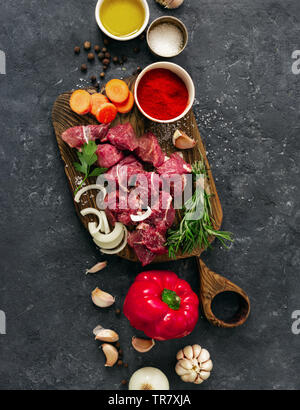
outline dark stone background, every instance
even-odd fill
[[[214,328],[202,318],[193,333],[185,339],[159,343],[147,355],[137,354],[130,346],[131,336],[136,334],[125,317],[116,318],[114,309],[98,310],[91,304],[90,293],[97,285],[116,295],[119,308],[130,285],[142,267],[111,256],[108,269],[94,276],[85,277],[85,269],[102,258],[76,216],[51,124],[51,106],[61,92],[89,84],[89,75],[101,72],[97,61],[85,76],[77,69],[86,57],[84,53],[75,58],[72,48],[86,40],[102,44],[102,36],[94,20],[95,1],[11,0],[0,4],[0,47],[7,55],[7,75],[0,75],[1,173],[1,245],[0,308],[7,314],[7,335],[0,335],[0,389],[124,389],[119,382],[138,368],[147,365],[159,367],[168,375],[172,389],[299,389],[299,358],[300,337],[291,333],[292,311],[300,309],[299,252],[300,211],[299,206],[299,106],[300,76],[292,75],[292,51],[300,48],[300,4],[298,0],[187,0],[181,9],[167,13],[180,17],[189,27],[190,41],[187,50],[174,61],[187,69],[194,79],[197,91],[195,113],[206,146],[224,211],[224,228],[235,233],[235,242],[227,252],[218,243],[202,257],[209,266],[247,290],[252,302],[252,314],[245,326],[231,331]],[[175,355],[178,349],[189,343],[199,343],[211,352],[214,368],[211,378],[200,387],[182,383],[174,373]],[[92,336],[92,328],[99,323],[120,332],[125,361],[129,362],[129,369],[104,369],[104,358]],[[127,54],[126,72],[115,66],[107,73],[107,79],[129,74],[139,65],[144,66],[154,61],[144,42],[136,41],[111,45],[112,54]],[[172,269],[198,290],[199,282],[195,260],[186,260],[152,267]],[[167,12],[150,0],[151,20]],[[139,44],[141,53],[136,55],[132,49]]]

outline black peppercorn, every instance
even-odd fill
[[[88,61],[92,61],[96,58],[95,57],[93,53],[89,53],[88,56]]]
[[[126,385],[128,383],[127,380],[123,379],[121,382],[122,385]]]
[[[117,364],[118,366],[122,366],[123,365],[123,361],[122,360],[118,360]]]
[[[136,71],[138,74],[141,73],[142,69],[140,66],[138,66]]]
[[[97,79],[95,75],[92,75],[91,77],[91,81],[92,83],[96,82],[96,78]]]
[[[109,41],[106,37],[103,41],[104,45],[108,45],[109,43]]]
[[[102,62],[103,64],[104,65],[108,66],[110,64],[110,60],[106,58],[105,59],[104,58]]]
[[[118,307],[115,311],[116,315],[120,315],[121,311]]]
[[[99,45],[95,45],[94,47],[94,51],[97,53],[99,53],[101,49]]]
[[[100,77],[102,80],[105,76],[105,73],[103,72],[100,73]]]
[[[102,68],[104,72],[105,71],[106,71],[108,67],[105,65],[104,64]]]
[[[128,363],[124,363],[123,366],[126,368],[128,368]]]
[[[89,41],[85,41],[84,44],[84,49],[88,51],[89,50],[91,49],[91,43]]]
[[[74,49],[74,53],[77,54],[81,53],[80,52],[80,47],[78,46],[77,45]]]
[[[110,59],[111,57],[110,53],[108,52],[105,53],[105,58]]]
[[[107,48],[105,47],[103,47],[102,50],[103,53],[106,53],[107,52]]]
[[[115,346],[118,348],[120,348],[120,342],[116,342]]]
[[[98,52],[98,56],[99,60],[103,60],[105,56],[104,53],[100,52],[99,54]]]
[[[117,64],[119,63],[119,58],[117,57],[113,57],[113,61],[116,65]]]
[[[86,64],[82,64],[81,66],[81,70],[82,72],[86,72],[87,70],[87,65]]]

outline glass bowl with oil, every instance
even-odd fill
[[[112,39],[123,41],[130,40],[140,35],[145,29],[149,21],[150,13],[148,4],[146,0],[98,0],[95,11],[95,15],[97,23],[102,32]]]

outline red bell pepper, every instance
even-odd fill
[[[184,337],[192,332],[198,320],[198,311],[199,301],[197,296],[186,281],[179,279],[177,275],[170,271],[163,271],[156,270],[141,273],[136,277],[135,281],[130,288],[124,303],[123,311],[133,327],[144,332],[149,337],[158,340],[165,340]]]

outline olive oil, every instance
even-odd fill
[[[103,25],[107,31],[116,36],[121,37],[127,37],[132,35],[139,31],[143,24],[145,20],[145,10],[143,5],[140,0],[104,0],[101,6],[100,11],[100,19]]]

